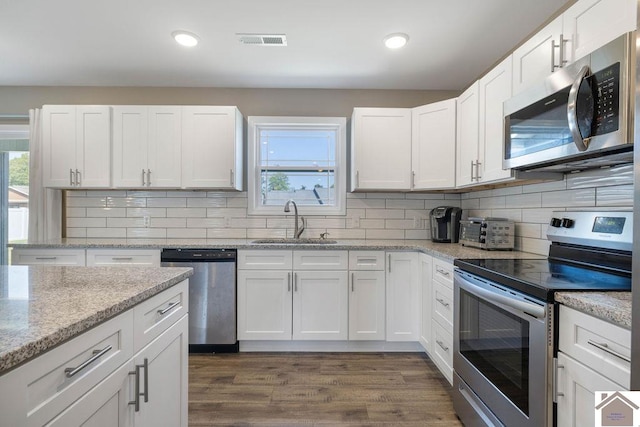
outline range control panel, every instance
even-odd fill
[[[552,213],[547,232],[547,238],[553,242],[557,242],[624,250],[628,251],[632,250],[633,234],[633,211],[557,211]]]

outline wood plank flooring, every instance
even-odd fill
[[[237,354],[191,355],[189,359],[189,426],[258,426],[262,427],[321,426],[428,426],[449,427],[462,425],[454,413],[450,396],[450,386],[426,355],[418,353],[241,353]]]

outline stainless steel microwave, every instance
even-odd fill
[[[544,81],[504,102],[505,126],[505,136],[503,164],[504,169],[567,171],[625,163],[633,161],[633,105],[636,81],[635,62],[635,33],[628,33],[611,42],[587,56],[555,72]]]

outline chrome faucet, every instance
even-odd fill
[[[298,212],[297,206],[295,202],[291,199],[285,203],[284,212],[290,212],[290,205],[292,204],[294,208],[294,217],[295,225],[294,234],[294,238],[299,239],[305,228],[305,221],[304,217],[300,216],[301,221],[303,226],[299,227]]]

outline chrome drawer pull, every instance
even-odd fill
[[[446,352],[448,352],[449,348],[450,347],[445,346],[443,342],[439,340],[436,340],[436,343]]]
[[[436,300],[444,306],[446,307],[450,307],[448,306],[451,305],[444,300],[440,298],[436,298]]]
[[[58,258],[55,256],[51,256],[53,257],[35,257],[36,260],[55,260]]]
[[[157,313],[162,316],[171,310],[176,307],[180,304],[180,301],[176,301],[168,305],[166,308],[157,310]]]
[[[108,345],[108,346],[101,350],[93,350],[93,356],[81,364],[74,368],[66,368],[64,371],[67,378],[71,378],[108,352],[112,349],[112,345]]]
[[[449,277],[450,273],[448,271],[438,268],[436,268],[436,271],[441,274],[447,277]]]
[[[621,359],[622,360],[626,362],[631,363],[631,361],[628,357],[609,348],[607,344],[605,343],[598,343],[588,339],[587,343],[603,351]]]
[[[115,261],[132,261],[133,259],[133,257],[112,257],[112,260]]]

